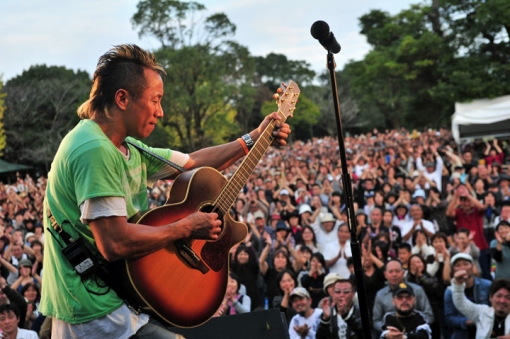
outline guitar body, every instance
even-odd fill
[[[219,308],[226,290],[229,270],[229,252],[232,246],[242,241],[247,235],[247,225],[234,221],[227,212],[223,217],[222,232],[218,240],[212,241],[185,239],[184,241],[208,268],[206,273],[190,265],[188,261],[184,260],[178,247],[175,243],[141,258],[125,261],[123,268],[128,279],[125,284],[128,293],[148,307],[162,319],[170,324],[181,327],[194,327],[206,322]],[[199,210],[208,212],[212,210],[212,203],[217,198],[227,181],[221,173],[212,168],[205,167],[180,174],[174,182],[167,204],[149,211],[138,213],[130,221],[136,223],[157,227],[175,222]]]

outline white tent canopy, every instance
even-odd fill
[[[496,137],[510,137],[510,95],[491,99],[484,99],[474,100],[469,103],[455,103],[455,112],[452,117],[452,133],[455,140],[459,144],[462,140],[482,138],[491,136]]]

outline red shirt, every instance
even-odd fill
[[[476,232],[474,236],[474,241],[476,246],[481,250],[488,249],[488,245],[485,238],[484,234],[483,223],[483,211],[474,208],[468,213],[464,212],[464,210],[459,207],[455,211],[455,218],[457,230],[464,228],[468,229],[471,232]]]

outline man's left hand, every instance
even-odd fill
[[[272,120],[277,120],[277,123],[273,132],[274,141],[270,144],[273,146],[284,146],[288,143],[286,141],[291,131],[290,126],[286,123],[279,121],[283,119],[277,112],[273,112],[264,119],[258,128],[259,135],[261,134]]]
[[[294,330],[303,338],[305,338],[307,335],[310,329],[307,324],[305,324],[301,326],[294,326]]]

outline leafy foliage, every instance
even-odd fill
[[[6,95],[5,99],[6,109],[3,119],[7,141],[7,145],[4,152],[6,160],[45,165],[47,169],[52,160],[58,146],[65,135],[79,120],[75,112],[79,104],[85,100],[90,89],[90,79],[88,74],[83,71],[76,72],[63,67],[36,65],[6,83],[5,88]]]
[[[360,18],[361,30],[373,48],[363,60],[350,62],[343,70],[359,105],[361,120],[371,122],[367,127],[412,127],[439,126],[448,124],[456,101],[467,101],[478,98],[493,97],[510,93],[510,45],[508,37],[510,26],[510,3],[496,0],[432,0],[430,5],[426,4],[414,5],[393,16],[379,10],[373,10]]]

